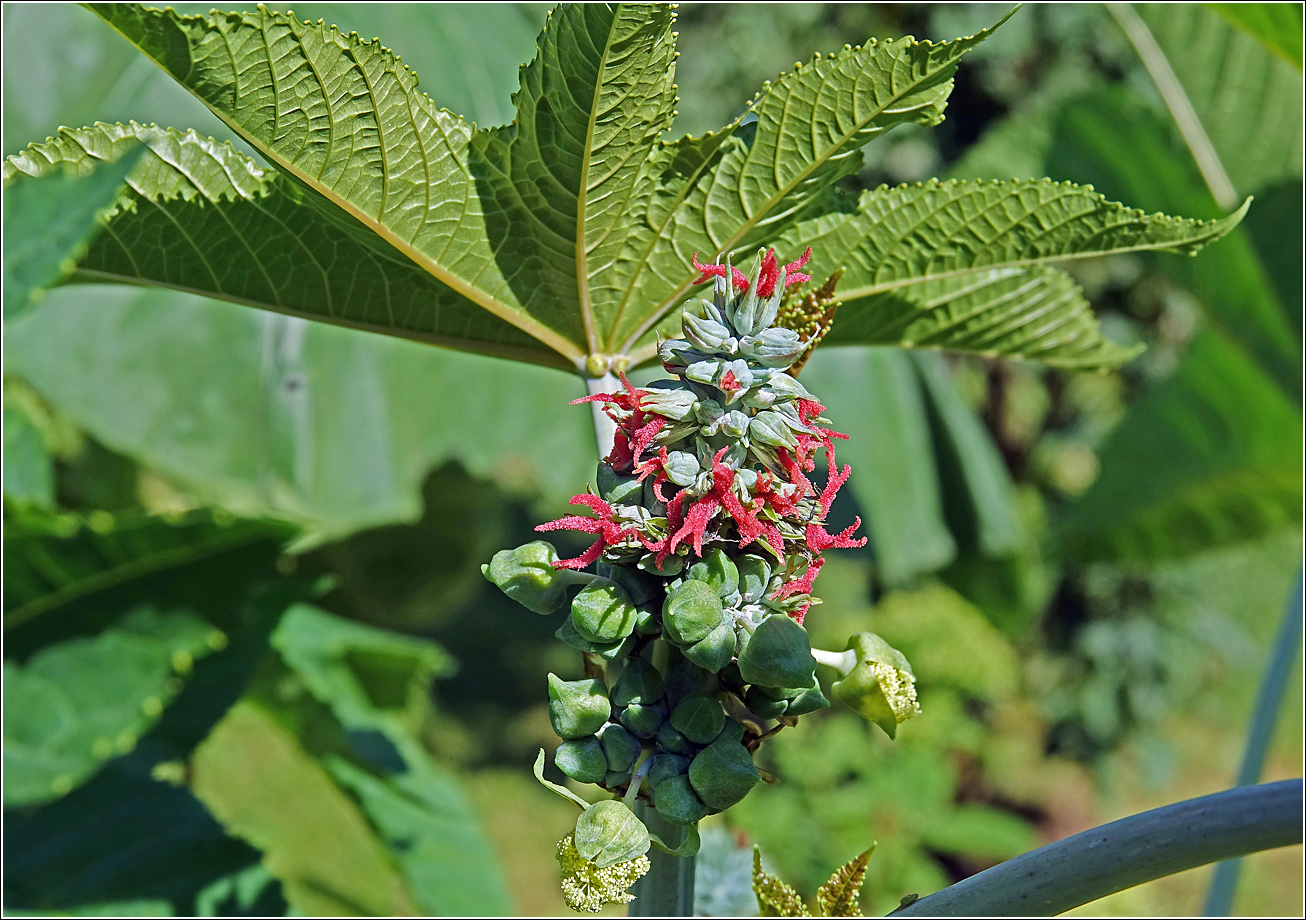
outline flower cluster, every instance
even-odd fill
[[[770,249],[760,254],[749,276],[725,263],[692,263],[714,295],[683,312],[682,336],[660,343],[659,358],[670,377],[640,389],[621,376],[621,388],[575,401],[599,403],[616,427],[612,448],[598,468],[596,490],[572,497],[571,504],[587,510],[541,525],[539,531],[577,530],[595,538],[584,553],[566,560],[542,540],[500,553],[482,571],[507,594],[538,613],[570,608],[556,636],[585,654],[586,678],[571,682],[549,675],[549,719],[561,739],[553,761],[566,776],[622,795],[625,807],[644,800],[670,824],[689,826],[738,802],[761,780],[752,755],[764,739],[802,715],[830,705],[814,673],[819,662],[841,672],[831,694],[892,734],[898,722],[916,713],[910,665],[885,643],[855,636],[844,653],[813,650],[803,625],[826,549],[861,547],[867,541],[854,536],[861,520],[836,533],[825,522],[851,469],[836,462],[836,440],[823,406],[791,373],[828,327],[837,275],[816,292],[797,298],[789,289],[805,282],[810,251],[786,265]],[[589,830],[587,849],[607,845],[609,832]]]

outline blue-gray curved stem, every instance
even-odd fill
[[[1303,579],[1300,571],[1295,588],[1287,604],[1262,681],[1237,782],[1240,787],[1259,782],[1281,711],[1293,665],[1302,641],[1303,623]],[[1241,865],[1240,860],[1228,860],[1219,864],[1216,868],[1203,912],[1207,917],[1223,917],[1230,915]]]
[[[1116,821],[1045,846],[980,873],[896,911],[892,916],[1051,916],[1136,885],[1202,865],[1302,841],[1303,785],[1301,778],[1234,789],[1170,805]]]

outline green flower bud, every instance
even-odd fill
[[[664,386],[654,383],[647,389],[641,402],[644,408],[675,421],[684,421],[692,416],[698,399],[691,390],[673,385]]]
[[[656,742],[659,748],[665,751],[677,754],[688,754],[692,749],[691,744],[687,738],[673,727],[669,721],[662,724],[656,736]]]
[[[635,627],[636,609],[625,589],[611,580],[601,578],[593,580],[583,588],[572,602],[571,611],[571,622],[581,637],[597,643],[608,643],[620,641],[630,635]]]
[[[761,412],[752,418],[749,425],[749,435],[752,442],[772,447],[784,447],[792,450],[797,444],[796,436],[785,422],[774,412],[769,410]]]
[[[701,318],[689,310],[685,310],[683,314],[683,329],[687,340],[703,351],[710,353],[721,347],[727,339],[731,338],[731,330],[724,325],[713,320]]]
[[[670,715],[670,725],[691,742],[706,745],[713,741],[724,726],[726,715],[717,699],[706,694],[694,694],[681,701]]]
[[[598,737],[592,736],[565,741],[557,747],[554,757],[554,762],[563,773],[579,782],[588,783],[600,783],[608,770],[608,763]]]
[[[642,496],[643,483],[633,476],[622,476],[605,463],[600,463],[595,480],[600,495],[606,502],[625,504],[639,504]]]
[[[609,724],[604,728],[600,740],[602,751],[606,758],[607,770],[628,773],[638,758],[642,750],[642,744],[626,728],[617,724]]]
[[[764,366],[772,368],[786,368],[792,365],[806,349],[806,344],[800,341],[797,333],[790,329],[775,326],[765,329],[754,337],[748,337],[741,345],[742,352]]]
[[[736,560],[739,577],[738,586],[742,602],[746,604],[757,603],[765,596],[771,575],[771,569],[768,563],[760,557],[752,555],[744,555]]]
[[[721,738],[707,747],[694,758],[688,772],[688,781],[697,795],[708,807],[719,810],[727,809],[743,799],[760,780],[760,776],[747,749],[741,744],[729,738]]]
[[[631,810],[619,800],[611,799],[596,803],[585,810],[578,819],[574,836],[574,845],[581,856],[601,868],[634,859],[648,852],[651,842],[647,829]]]
[[[495,554],[489,564],[481,566],[482,574],[508,596],[531,611],[544,615],[554,612],[564,601],[567,588],[572,582],[570,573],[553,565],[559,558],[553,546],[545,541],[535,541],[511,550],[504,550]]]
[[[736,634],[730,623],[724,621],[701,640],[683,649],[684,656],[689,660],[712,673],[718,672],[732,661],[735,655],[737,644]]]
[[[721,597],[726,597],[738,589],[739,571],[735,563],[722,549],[713,547],[706,552],[701,560],[690,567],[689,578],[706,583],[714,588]]]
[[[646,779],[650,791],[655,792],[657,788],[664,781],[673,777],[685,775],[690,765],[690,758],[676,753],[662,753],[653,755]]]
[[[891,739],[895,737],[897,725],[919,714],[912,669],[905,656],[876,634],[867,632],[854,635],[849,641],[848,650],[855,652],[856,663],[843,679],[832,684],[832,694],[837,700],[868,720],[880,726]]]
[[[655,809],[662,818],[670,823],[680,825],[692,824],[700,820],[708,814],[708,807],[695,792],[687,776],[680,775],[668,778],[661,782],[653,792],[653,801]],[[690,770],[694,769],[691,763]]]
[[[800,625],[784,615],[772,615],[762,622],[754,631],[748,643],[739,655],[739,667],[741,675],[746,682],[767,687],[805,687],[813,684],[815,665],[807,632]]]
[[[721,425],[721,432],[733,439],[740,438],[750,430],[750,418],[746,413],[736,410],[732,410],[723,417]]]
[[[680,486],[687,486],[692,484],[701,471],[701,466],[693,453],[677,450],[669,452],[667,461],[664,466],[668,479],[673,483]]]
[[[611,697],[613,703],[618,706],[628,706],[633,703],[650,704],[658,702],[664,694],[662,675],[648,662],[641,658],[634,658],[628,662],[612,688]]]
[[[567,617],[554,635],[565,643],[584,652],[596,655],[610,662],[625,657],[634,644],[633,635],[611,643],[595,643],[582,636],[576,629],[570,616]]]
[[[611,707],[605,684],[597,679],[574,681],[563,681],[551,672],[548,676],[549,690],[549,717],[555,733],[565,739],[579,739],[596,733],[608,720],[611,714]]]
[[[666,712],[666,705],[661,703],[649,704],[632,703],[623,710],[620,717],[620,723],[636,736],[645,739],[654,737],[665,720]]]
[[[668,638],[680,645],[692,644],[704,638],[725,620],[719,593],[706,582],[691,579],[684,582],[669,592],[663,607],[663,627]]]

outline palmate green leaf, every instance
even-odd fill
[[[101,510],[85,518],[77,515],[48,516],[31,514],[7,521],[4,539],[4,630],[16,629],[46,613],[116,587],[171,569],[217,556],[247,545],[274,544],[291,536],[291,529],[274,523],[217,519],[211,512],[193,512],[179,519],[167,520],[158,517],[129,513],[115,516]]]
[[[1005,18],[993,27],[966,38],[936,44],[908,38],[869,42],[795,67],[766,86],[737,121],[720,132],[663,145],[654,154],[654,169],[662,171],[663,184],[652,200],[614,275],[622,291],[610,337],[615,352],[628,353],[684,296],[696,274],[685,270],[695,250],[703,259],[772,242],[797,219],[827,204],[824,193],[838,180],[862,166],[861,148],[884,132],[903,123],[933,125],[941,121],[958,59],[990,35]],[[651,310],[634,304],[656,302]]]
[[[1264,185],[1301,174],[1303,153],[1302,70],[1276,54],[1221,13],[1200,4],[1140,4],[1134,8],[1152,34],[1217,155],[1221,166],[1239,196],[1254,193]],[[1289,17],[1296,13],[1296,25],[1288,31],[1301,43],[1301,11],[1297,4],[1264,4],[1282,7]]]
[[[880,580],[891,586],[902,585],[921,573],[936,570],[953,561],[957,547],[945,517],[927,404],[907,353],[885,348],[860,350],[819,348],[802,371],[803,384],[821,395],[839,431],[850,437],[839,445],[839,456],[857,471],[847,485],[859,504]]]
[[[402,635],[347,620],[302,603],[288,610],[272,635],[272,644],[315,700],[327,707],[351,738],[382,736],[391,746],[386,770],[374,773],[333,754],[322,761],[335,782],[354,795],[372,826],[391,850],[416,901],[426,913],[438,915],[497,915],[511,911],[495,856],[467,797],[455,779],[433,760],[417,740],[431,712],[431,681],[453,672],[453,662],[442,648],[431,641]]]
[[[1069,512],[1060,526],[1059,543],[1077,559],[1147,560],[1178,556],[1238,540],[1252,538],[1301,521],[1302,489],[1302,420],[1299,408],[1232,342],[1210,329],[1194,339],[1174,376],[1145,395],[1113,434],[1102,453],[1100,476]],[[1139,472],[1164,468],[1164,478]]]
[[[558,356],[525,333],[470,303],[330,204],[223,144],[186,132],[132,124],[61,130],[60,135],[5,161],[4,176],[19,190],[40,188],[19,175],[38,177],[66,168],[97,176],[97,167],[146,146],[145,155],[128,176],[128,185],[77,267],[78,280],[142,282],[199,293],[346,326],[548,364],[558,364]]]
[[[262,850],[264,865],[281,883],[288,903],[303,915],[413,915],[418,911],[411,894],[383,844],[354,801],[334,783],[322,764],[303,748],[292,731],[259,704],[245,699],[232,708],[195,752],[190,765],[190,786],[195,795],[230,833]]]
[[[1122,88],[1104,88],[1015,113],[984,136],[956,168],[959,176],[1032,178],[1044,174],[1092,185],[1110,197],[1133,201],[1148,209],[1204,216],[1217,213],[1194,162],[1186,154],[1166,116]],[[1301,261],[1299,206],[1294,201],[1292,184],[1264,192],[1250,209],[1245,223],[1196,259],[1159,259],[1156,266],[1179,280],[1201,300],[1209,319],[1219,324],[1225,335],[1239,342],[1291,395],[1300,391],[1301,357],[1299,318]],[[1274,214],[1298,216],[1276,221],[1269,233],[1264,222]]]
[[[621,245],[631,196],[647,195],[639,186],[648,151],[671,117],[670,10],[664,7],[609,8],[595,5],[563,10],[546,28],[538,57],[524,70],[515,125],[479,133],[416,90],[416,77],[386,50],[323,25],[301,24],[291,16],[266,11],[207,19],[142,8],[107,6],[96,11],[196,94],[263,155],[451,288],[575,362],[594,344],[592,315],[586,298],[591,259],[598,268],[610,262]]]
[[[74,639],[44,649],[23,664],[4,661],[4,803],[6,808],[44,803],[66,794],[87,780],[109,760],[129,751],[181,689],[182,679],[191,672],[194,661],[225,645],[227,637],[192,611],[181,609],[162,611],[143,606],[126,614],[119,623],[94,637]]]
[[[1035,285],[1022,284],[1021,275],[1003,279],[994,270],[1026,269],[1041,263],[1118,253],[1157,250],[1191,254],[1230,231],[1243,217],[1248,206],[1219,221],[1199,221],[1149,214],[1107,201],[1090,187],[1051,181],[931,181],[912,186],[884,187],[863,193],[855,212],[822,216],[797,226],[784,238],[792,250],[800,240],[822,254],[823,264],[846,268],[838,290],[843,303],[836,324],[875,331],[876,297],[899,291],[914,292],[920,316],[912,317],[909,309],[894,303],[885,326],[911,330],[910,343],[924,336],[933,347],[1036,358],[1046,363],[1078,367],[1109,366],[1128,358],[1133,352],[1103,341],[1082,297],[1063,275],[1034,273]],[[846,344],[875,340],[840,331],[836,340]],[[924,285],[950,281],[957,286],[932,288]],[[955,310],[948,306],[953,297],[961,297]]]
[[[112,204],[133,160],[129,158],[121,160],[113,166],[84,175],[63,170],[41,185],[22,183],[5,191],[3,202],[4,238],[3,306],[4,318],[7,322],[25,312],[44,295],[44,288],[55,284],[70,272],[85,250],[85,241],[98,231],[96,213]]]
[[[324,539],[422,516],[422,483],[431,469],[456,459],[475,477],[539,493],[561,506],[594,475],[594,431],[584,408],[559,409],[585,392],[573,377],[522,364],[432,348],[386,336],[366,336],[327,325],[172,293],[120,285],[56,289],[34,313],[6,327],[7,370],[21,374],[45,399],[102,443],[175,480],[201,500],[249,517],[272,515],[299,525],[311,538]],[[458,526],[476,524],[475,507]]]
[[[1209,5],[1230,21],[1253,36],[1268,48],[1293,64],[1301,72],[1303,65],[1303,14],[1301,3],[1213,3]]]

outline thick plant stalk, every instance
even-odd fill
[[[1287,604],[1262,682],[1243,759],[1237,779],[1237,786],[1247,786],[1259,781],[1286,693],[1288,681],[1302,639],[1303,619],[1303,579],[1300,571],[1295,588]],[[1203,913],[1210,917],[1228,916],[1231,911],[1241,865],[1241,860],[1227,860],[1216,867]]]
[[[1058,841],[998,865],[896,911],[893,916],[1044,916],[1055,915],[1121,890],[1194,867],[1263,850],[1302,842],[1303,786],[1301,778],[1234,789],[1154,809]]]
[[[612,450],[616,429],[616,423],[604,413],[602,404],[595,402],[591,406],[599,459],[608,456]],[[589,395],[615,391],[620,387],[620,383],[612,373],[608,372],[602,376],[586,378],[587,391]]]
[[[650,871],[631,888],[636,899],[630,904],[628,915],[632,917],[689,917],[694,915],[695,857],[680,857],[661,852],[655,848],[648,853],[651,864]],[[686,828],[666,823],[652,807],[640,801],[633,810],[650,830],[670,845],[678,845],[686,835]]]

